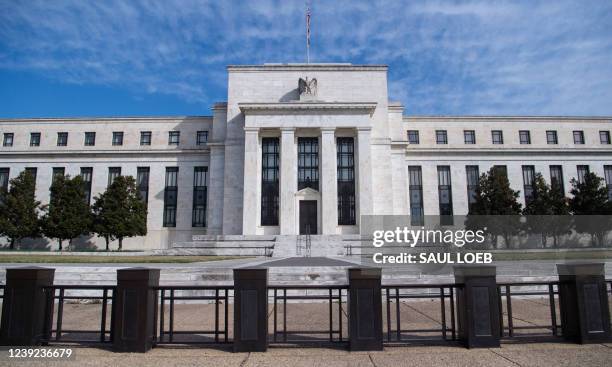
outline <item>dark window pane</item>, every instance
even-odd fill
[[[417,130],[409,130],[408,133],[408,140],[409,144],[419,144],[419,131]]]
[[[522,130],[520,131],[519,132],[520,144],[531,144],[530,133],[530,131],[526,130]]]
[[[319,167],[318,144],[318,138],[298,138],[298,190],[300,190],[309,187],[315,190],[319,190]]]
[[[464,133],[464,140],[465,144],[476,144],[475,131],[473,130],[465,130]]]

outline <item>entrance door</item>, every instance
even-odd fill
[[[300,200],[299,203],[299,234],[317,234],[317,200]]]

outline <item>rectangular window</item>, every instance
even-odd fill
[[[479,167],[476,165],[467,165],[466,168],[467,185],[468,205],[469,211],[472,207],[476,201],[477,189],[479,185]]]
[[[68,140],[68,132],[58,132],[57,135],[57,146],[67,146]]]
[[[262,185],[261,208],[261,226],[275,226],[279,224],[279,168],[280,164],[279,153],[279,139],[275,137],[269,138],[262,138]]]
[[[52,172],[52,180],[55,180],[57,177],[62,176],[62,177],[65,176],[65,168],[63,167],[53,167]]]
[[[206,145],[208,140],[208,131],[198,131],[197,134],[197,142],[196,140],[197,145]]]
[[[354,139],[351,137],[339,137],[337,140],[337,184],[338,206],[338,225],[356,225],[356,208],[354,164]]]
[[[3,146],[6,147],[11,147],[13,146],[14,138],[14,133],[4,133]]]
[[[319,150],[318,142],[318,138],[307,138],[298,138],[298,191],[308,187],[318,191],[319,189],[319,158],[318,154]]]
[[[467,144],[476,144],[475,131],[473,130],[464,130],[464,143]]]
[[[604,175],[606,183],[608,194],[608,200],[612,202],[612,165],[605,165],[604,168]]]
[[[419,144],[419,131],[417,130],[408,130],[408,140],[409,144],[415,144],[415,145]]]
[[[493,130],[491,131],[492,135],[492,144],[502,144],[504,143],[503,138],[503,131],[499,130]]]
[[[437,166],[438,176],[438,182],[439,204],[439,211],[441,218],[441,224],[446,225],[451,225],[452,223],[453,208],[452,201],[452,192],[451,175],[450,166]]]
[[[523,165],[522,167],[523,179],[524,189],[525,205],[529,204],[534,198],[535,180],[535,170],[534,166]]]
[[[148,145],[146,146],[151,145],[151,135],[152,135],[151,131],[142,131],[140,134],[140,144],[141,146]]]
[[[169,133],[169,137],[168,144],[171,145],[179,145],[180,137],[180,131],[170,131]]]
[[[40,146],[41,133],[37,132],[34,132],[30,134],[30,146],[36,147]]]
[[[560,190],[561,193],[564,193],[564,186],[563,175],[562,166],[558,165],[552,165],[548,168],[550,168],[550,176],[551,188],[554,189]]]
[[[117,177],[121,175],[121,167],[109,167],[108,180],[108,186],[110,186]]]
[[[86,202],[89,206],[91,199],[92,178],[93,168],[91,167],[81,167],[80,172],[81,177],[84,183],[84,188],[85,192]]]
[[[411,225],[416,226],[424,224],[423,196],[422,175],[422,171],[421,166],[408,166],[409,180],[409,190]]]
[[[579,183],[584,183],[585,179],[585,177],[589,172],[589,166],[587,165],[578,165],[577,168],[577,179]]]
[[[520,131],[519,132],[519,136],[520,144],[531,144],[530,131],[526,130],[522,130]]]
[[[123,145],[123,141],[124,133],[122,132],[113,132],[112,141],[112,145],[115,146],[121,146]]]
[[[192,227],[206,227],[206,218],[207,196],[207,175],[208,167],[194,167],[193,199],[192,222]]]
[[[494,165],[493,168],[497,173],[501,174],[507,178],[508,177],[507,172],[507,166],[505,165]]]
[[[0,168],[0,190],[3,192],[8,191],[9,181],[10,168]]]
[[[557,131],[551,130],[547,130],[546,133],[547,144],[558,144],[557,133]]]
[[[599,133],[600,139],[600,143],[603,144],[611,144],[610,133],[609,131],[600,131]]]
[[[573,136],[574,144],[585,144],[584,133],[583,131],[573,131]]]
[[[166,227],[176,227],[177,199],[178,187],[177,183],[178,179],[178,167],[167,167],[166,171],[164,197],[163,226]]]
[[[150,168],[148,167],[137,167],[137,177],[136,182],[140,197],[147,207],[148,205],[149,184]]]
[[[448,144],[447,131],[445,130],[436,130],[436,143],[439,144]]]
[[[95,144],[95,139],[96,133],[94,132],[85,132],[85,136],[84,145],[87,146],[94,146]]]

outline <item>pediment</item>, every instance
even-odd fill
[[[306,197],[311,196],[309,197],[315,196],[319,196],[320,194],[320,192],[309,187],[307,187],[303,189],[296,192],[295,196],[302,196]]]

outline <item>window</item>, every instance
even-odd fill
[[[439,204],[439,210],[441,218],[441,224],[446,225],[451,225],[453,212],[452,198],[451,175],[450,166],[437,166],[438,176],[438,182]]]
[[[558,144],[557,133],[557,131],[551,130],[547,131],[546,130],[546,134],[547,144]]]
[[[196,140],[197,145],[205,145],[207,144],[208,136],[208,131],[198,131],[197,134],[197,142]]]
[[[408,140],[409,144],[419,144],[419,131],[417,130],[408,130]]]
[[[11,147],[13,146],[14,138],[14,134],[12,133],[4,133],[3,146],[6,147]]]
[[[470,211],[473,205],[476,201],[477,192],[476,192],[479,185],[479,167],[476,165],[470,165],[466,167],[467,187],[468,203],[468,207]]]
[[[166,171],[164,197],[163,226],[166,227],[176,227],[177,198],[177,194],[178,188],[177,184],[178,176],[178,167],[167,167]]]
[[[408,166],[409,180],[409,190],[411,225],[416,226],[424,224],[423,198],[422,177],[422,171],[421,166]]]
[[[351,137],[339,137],[337,140],[337,184],[338,206],[338,225],[356,225],[356,207],[354,165],[354,139]]]
[[[448,144],[447,131],[445,130],[436,130],[436,143],[439,144]]]
[[[524,190],[525,204],[527,205],[534,199],[535,177],[535,170],[534,166],[530,166],[524,165],[522,168],[523,178]]]
[[[140,133],[140,144],[141,146],[148,145],[146,146],[151,145],[151,131],[144,131]]]
[[[9,181],[10,168],[0,168],[0,191],[4,192],[9,190],[8,189]]]
[[[476,144],[475,131],[473,130],[464,130],[464,143],[467,144]]]
[[[492,130],[492,143],[495,144],[503,144],[503,131],[499,130]]]
[[[109,167],[108,182],[108,186],[110,186],[117,177],[121,175],[121,167]]]
[[[41,146],[40,145],[41,133],[37,132],[34,132],[30,134],[30,146],[35,147]]]
[[[52,181],[53,181],[59,177],[64,177],[65,175],[65,168],[63,167],[53,167],[52,170]]]
[[[561,193],[564,193],[564,186],[563,175],[562,166],[558,165],[552,165],[548,168],[550,168],[550,176],[551,188],[553,189],[560,190]]]
[[[26,166],[25,171],[30,174],[33,178],[34,183],[36,184],[37,172],[37,168],[35,167],[27,167]]]
[[[95,144],[95,132],[85,132],[85,138],[84,145],[87,146],[94,146]]]
[[[574,144],[585,144],[584,133],[583,131],[573,131],[573,136]]]
[[[279,139],[277,138],[262,138],[262,186],[261,209],[261,226],[275,226],[279,224]]]
[[[611,144],[610,133],[609,131],[600,131],[599,133],[600,139],[600,143],[603,144]]]
[[[68,133],[66,132],[58,132],[57,135],[57,146],[67,146],[68,140]]]
[[[507,178],[508,177],[507,172],[507,166],[505,165],[494,165],[493,168],[493,170],[497,173],[502,175]]]
[[[123,139],[124,133],[122,132],[113,132],[112,141],[112,145],[115,146],[122,146],[123,144]]]
[[[520,144],[531,144],[530,131],[526,130],[522,130],[520,131],[519,132],[519,136]]]
[[[318,138],[298,138],[298,190],[301,190],[307,187],[317,190],[319,189],[319,168],[318,145]]]
[[[578,165],[577,168],[577,178],[579,183],[584,183],[585,181],[585,177],[589,172],[589,166],[587,165]]]
[[[150,171],[150,167],[137,167],[137,176],[136,183],[140,196],[141,200],[145,203],[145,206],[148,206],[149,181]]]
[[[612,202],[612,165],[605,165],[604,168],[604,175],[606,183],[606,185],[608,193],[608,200]]]
[[[193,199],[192,222],[192,227],[205,227],[206,225],[207,190],[207,167],[194,167]]]
[[[93,168],[91,167],[81,167],[80,172],[80,174],[84,184],[85,195],[86,201],[87,204],[90,205],[91,195],[92,182],[92,178]]]
[[[168,144],[171,145],[179,145],[180,137],[180,131],[170,131],[169,134],[169,139]]]

